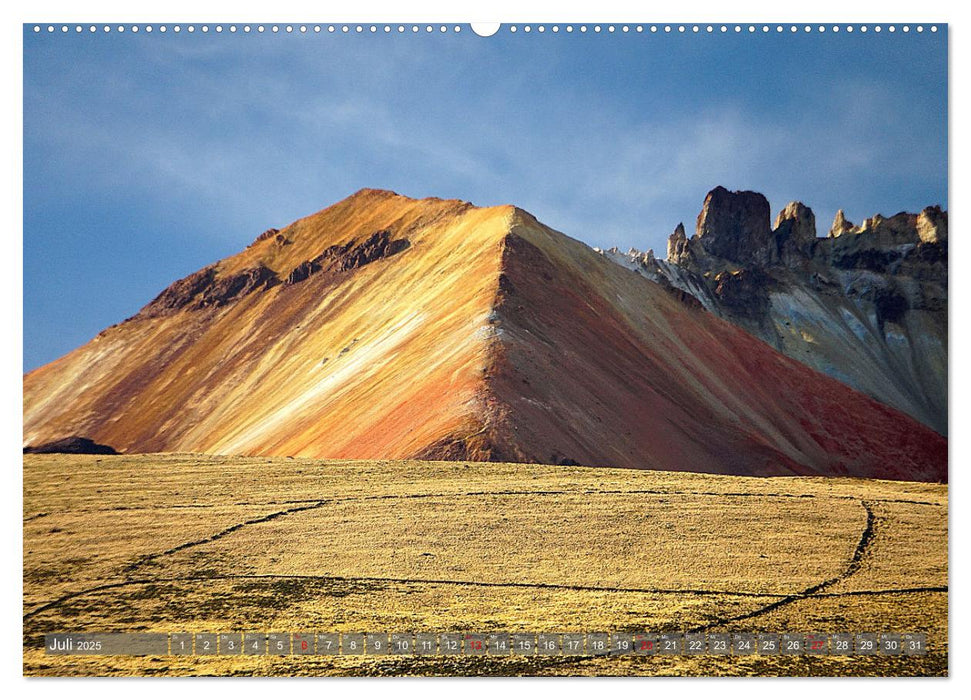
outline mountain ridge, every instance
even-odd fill
[[[54,363],[24,375],[24,446],[79,434],[124,451],[191,451],[233,454],[395,459],[408,457],[601,465],[762,475],[787,474],[857,475],[925,480],[946,480],[946,441],[913,420],[779,354],[744,331],[701,310],[688,308],[661,286],[602,257],[582,243],[544,226],[530,213],[513,206],[479,208],[458,200],[415,200],[384,191],[365,190],[281,229],[268,230],[241,252],[172,284],[137,314]]]
[[[813,210],[799,202],[789,202],[770,227],[768,201],[758,192],[732,192],[718,186],[706,196],[694,235],[688,238],[681,223],[669,237],[666,260],[658,260],[652,252],[605,250],[603,255],[677,292],[683,301],[697,305],[755,335],[779,351],[908,414],[946,436],[947,430],[947,278],[947,212],[934,205],[917,214],[902,212],[890,217],[875,215],[856,227],[839,211],[827,237],[817,237]]]

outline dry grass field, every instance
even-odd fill
[[[331,461],[162,454],[126,456],[29,455],[24,457],[24,674],[31,675],[947,675],[947,486],[923,483],[813,478],[760,478],[536,465],[405,461]],[[59,657],[43,655],[44,632],[143,631],[169,632],[298,631],[490,631],[925,632],[930,653],[923,657],[478,657]]]

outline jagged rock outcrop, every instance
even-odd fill
[[[790,202],[779,214],[776,219],[773,228],[777,254],[777,259],[785,265],[796,265],[811,256],[816,239],[816,232],[815,215],[810,208],[799,202]]]
[[[355,246],[345,254],[337,257],[334,262],[335,269],[339,271],[352,270],[380,259],[392,256],[406,249],[410,243],[405,238],[393,239],[390,230],[382,230],[374,233],[359,245]]]
[[[159,315],[141,314],[101,333],[87,345],[24,376],[24,445],[42,444],[63,435],[83,435],[126,452],[163,451],[374,459],[477,459],[761,475],[812,474],[938,481],[947,479],[946,439],[916,421],[782,354],[741,329],[703,310],[679,285],[690,278],[672,273],[674,293],[622,268],[514,206],[480,208],[456,200],[413,200],[388,192],[365,190],[280,231],[292,244],[278,247],[275,233],[179,285],[166,299],[188,298]],[[228,304],[204,306],[198,302],[222,280],[268,278],[248,272],[265,268],[281,279],[314,259],[322,267],[296,283],[237,287]],[[718,279],[704,304],[729,306],[744,302],[760,271],[741,268]],[[636,266],[669,265],[639,254]]]
[[[285,280],[285,284],[290,285],[303,281],[311,275],[322,271],[337,273],[347,272],[398,253],[406,249],[410,243],[404,238],[393,239],[390,230],[381,230],[372,234],[360,244],[355,239],[343,245],[330,246],[319,255],[310,260],[303,261],[290,272]]]
[[[667,259],[675,263],[680,264],[687,262],[689,256],[688,241],[683,223],[679,223],[669,238],[667,244]]]
[[[762,194],[749,191],[731,192],[720,186],[709,192],[697,220],[696,235],[701,248],[710,256],[738,263],[751,262],[761,265],[769,264],[775,257],[771,230],[769,225],[770,215],[769,203]]]
[[[216,266],[210,266],[175,282],[139,312],[139,316],[149,318],[168,315],[185,308],[198,309],[224,306],[248,294],[279,284],[280,280],[274,271],[261,263],[232,274],[218,274]]]
[[[140,313],[145,316],[157,316],[176,311],[190,305],[197,297],[214,283],[216,272],[215,266],[210,266],[191,274],[173,283],[159,294],[156,298],[142,309]]]
[[[925,208],[921,211],[917,218],[916,226],[918,235],[922,243],[942,243],[947,240],[948,228],[948,219],[947,212],[942,210],[940,206],[933,206]]]
[[[258,236],[251,245],[252,246],[257,244],[265,240],[278,237],[280,234],[279,230],[275,228],[269,228]]]
[[[714,314],[731,321],[782,352],[916,418],[942,434],[947,434],[947,212],[934,205],[917,214],[902,212],[889,217],[874,215],[855,227],[840,209],[826,238],[817,238],[813,211],[799,202],[789,203],[777,216],[773,230],[768,230],[767,203],[756,193],[732,193],[719,186],[705,197],[697,234],[689,239],[677,234],[669,239],[667,260],[647,264],[640,256],[607,254],[610,258],[669,288],[677,289]]]
[[[855,229],[855,226],[845,218],[844,210],[839,209],[835,216],[828,235],[831,238],[836,238]]]

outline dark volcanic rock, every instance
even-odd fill
[[[335,262],[348,254],[354,248],[354,240],[346,244],[330,246],[317,256],[311,259],[304,261],[295,267],[288,275],[285,280],[285,284],[290,285],[298,283],[325,269],[332,270]]]
[[[943,265],[945,272],[947,267],[948,247],[947,240],[946,239],[935,243],[922,243],[915,247],[910,255],[907,256],[907,262],[922,263],[929,265]]]
[[[265,231],[258,236],[253,242],[251,246],[256,244],[262,241],[276,236],[280,233],[278,229],[270,228]]]
[[[905,314],[911,306],[906,296],[899,291],[894,285],[887,288],[874,289],[874,302],[877,313],[877,319],[881,329],[886,322],[901,323]]]
[[[864,246],[859,246],[851,249],[838,249],[833,252],[831,263],[834,267],[842,269],[859,269],[882,273],[891,271],[892,267],[901,260],[903,256],[901,252],[895,250]]]
[[[774,260],[774,243],[770,228],[770,210],[768,201],[762,194],[749,191],[731,192],[720,186],[709,192],[697,220],[696,236],[707,254],[741,264],[767,265]]]
[[[265,240],[273,239],[277,246],[282,246],[289,245],[293,242],[277,229],[271,228],[265,231],[256,238],[248,247],[250,248]]]
[[[181,309],[197,309],[223,306],[238,298],[255,291],[271,287],[280,282],[274,271],[262,264],[233,275],[219,276],[215,264],[174,283],[140,311],[139,316],[149,318],[171,314]]]
[[[749,268],[730,272],[726,271],[718,273],[715,277],[715,286],[713,291],[721,306],[732,311],[736,315],[757,318],[763,315],[768,307],[768,277],[761,268]]]
[[[243,271],[235,275],[217,278],[215,282],[203,292],[202,296],[198,303],[199,308],[214,306],[223,306],[238,298],[258,290],[268,288],[280,283],[275,272],[262,264]]]
[[[374,233],[359,245],[353,240],[343,245],[330,246],[314,258],[303,262],[291,271],[284,282],[288,285],[296,284],[321,271],[344,272],[358,268],[380,259],[392,256],[408,248],[410,244],[407,239],[392,239],[390,230],[381,230]]]
[[[23,448],[23,454],[51,454],[55,453],[76,454],[102,454],[113,455],[118,453],[115,449],[107,445],[99,444],[88,438],[77,436],[72,436],[36,446],[30,446]]]
[[[189,306],[199,294],[212,285],[215,278],[216,270],[214,264],[175,282],[165,289],[151,302],[142,309],[139,315],[151,317],[167,314]]]
[[[318,258],[305,261],[293,269],[284,280],[284,285],[292,285],[300,282],[306,279],[311,275],[317,272],[321,269]]]
[[[339,257],[335,262],[335,269],[342,271],[358,268],[382,258],[389,257],[408,248],[409,242],[405,239],[392,240],[390,231],[382,230],[374,233],[365,241]]]

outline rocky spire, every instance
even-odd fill
[[[837,212],[832,225],[828,234],[830,238],[835,238],[851,231],[855,228],[854,224],[846,219],[843,209],[839,209]]]
[[[680,264],[686,260],[689,254],[688,247],[688,241],[683,223],[679,223],[673,233],[669,236],[667,244],[667,261],[677,264]]]

